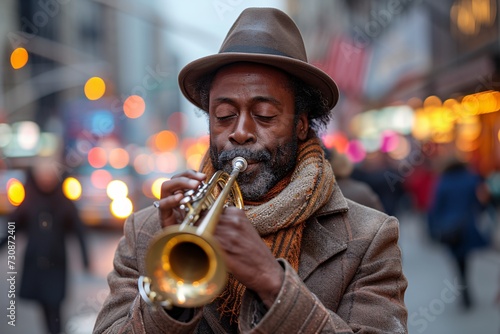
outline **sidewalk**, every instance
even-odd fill
[[[470,291],[474,305],[471,310],[466,311],[461,308],[460,297],[460,285],[457,281],[455,269],[447,251],[429,240],[425,232],[424,222],[415,216],[405,215],[400,218],[401,228],[400,244],[403,252],[404,272],[408,279],[409,285],[406,295],[406,302],[409,314],[408,327],[410,334],[475,334],[479,333],[496,334],[500,333],[500,305],[495,305],[495,297],[500,288],[500,253],[490,250],[482,250],[473,254],[470,259]]]

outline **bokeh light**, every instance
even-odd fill
[[[112,176],[110,172],[106,170],[100,169],[92,172],[90,178],[92,184],[95,188],[100,189],[106,189],[108,185],[112,180]]]
[[[345,153],[349,141],[346,135],[340,132],[335,132],[337,133],[329,134],[325,135],[322,139],[324,144],[327,149],[331,149],[335,148],[336,151],[340,153]]]
[[[442,102],[440,98],[436,96],[433,95],[426,98],[423,103],[424,108],[436,107],[440,107],[442,104]]]
[[[29,121],[19,122],[17,129],[17,140],[21,148],[28,150],[34,149],[39,141],[40,137],[40,131],[39,127],[35,122]]]
[[[174,132],[166,130],[164,130],[155,135],[154,140],[154,145],[157,150],[161,152],[171,151],[176,148],[178,144],[178,140],[177,136]]]
[[[24,48],[20,47],[13,50],[13,51],[10,58],[11,65],[15,70],[20,69],[26,65],[28,61],[29,56],[27,50]]]
[[[134,169],[135,169],[137,173],[142,175],[146,175],[150,173],[154,170],[155,166],[155,162],[153,157],[152,156],[145,153],[139,153],[135,158],[133,162]]]
[[[115,148],[110,151],[109,156],[109,163],[112,167],[117,169],[121,169],[127,166],[129,162],[130,158],[128,153],[125,149],[121,148]]]
[[[7,196],[10,203],[15,206],[18,206],[24,201],[25,197],[25,189],[22,183],[18,180],[14,178],[11,178],[7,183],[6,187],[7,192]]]
[[[146,106],[145,102],[143,98],[137,95],[130,95],[125,101],[123,107],[124,112],[126,116],[132,119],[138,118],[138,117],[142,116],[145,111],[146,107]]]
[[[105,94],[106,86],[106,85],[103,79],[99,77],[93,77],[89,79],[88,79],[84,87],[84,92],[86,97],[90,100],[95,100],[99,99]]]
[[[128,196],[128,186],[123,181],[119,180],[113,180],[107,185],[106,192],[109,198],[113,200],[120,198],[124,198]]]
[[[113,215],[114,216],[121,219],[126,218],[133,212],[133,206],[132,202],[129,198],[125,197],[123,198],[118,198],[113,200],[110,205],[110,210]]]
[[[165,178],[163,177],[157,179],[153,182],[151,187],[151,191],[153,195],[156,199],[160,199],[161,195],[161,186],[164,182],[169,180],[169,178]]]
[[[64,180],[62,187],[63,187],[63,192],[66,197],[71,200],[77,200],[81,197],[82,193],[82,187],[80,183],[76,178],[72,177],[69,177]]]
[[[95,168],[101,168],[105,166],[107,162],[107,155],[105,150],[101,147],[93,147],[88,153],[88,161],[91,166]]]
[[[101,137],[112,133],[115,127],[115,122],[113,114],[109,110],[102,109],[94,111],[91,117],[87,118],[86,127],[91,133]]]
[[[346,151],[347,156],[355,163],[362,161],[365,157],[366,155],[366,151],[361,142],[357,140],[352,140],[351,142],[350,140],[348,147]]]
[[[408,139],[402,136],[400,136],[398,140],[398,144],[397,145],[392,151],[388,152],[388,155],[392,158],[396,160],[402,160],[406,158],[410,153],[411,151],[411,147],[410,143]]]
[[[381,151],[386,153],[394,151],[398,146],[400,137],[396,132],[389,130],[387,130],[382,133],[382,140],[380,149]]]

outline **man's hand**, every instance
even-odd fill
[[[159,217],[162,228],[182,222],[183,214],[179,208],[181,199],[184,197],[184,193],[189,190],[196,190],[197,188],[206,177],[205,174],[191,170],[173,176],[170,180],[164,182],[161,187],[161,198],[159,201]]]
[[[272,306],[279,292],[283,282],[284,276],[284,271],[258,233],[244,213],[244,211],[235,207],[227,207],[221,216],[215,232],[215,237],[219,242],[224,251],[228,269],[235,277],[239,281],[249,289],[257,293],[261,299],[268,308]]]

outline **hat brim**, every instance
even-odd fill
[[[202,109],[200,96],[196,91],[196,83],[206,75],[214,72],[223,66],[238,62],[249,62],[267,65],[275,67],[300,79],[305,83],[320,90],[327,103],[330,110],[337,104],[339,96],[338,87],[332,78],[322,70],[306,62],[289,57],[276,55],[232,52],[227,52],[204,57],[196,60],[186,65],[180,72],[178,78],[180,90],[186,98],[195,105]]]

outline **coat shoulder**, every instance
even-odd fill
[[[380,211],[360,204],[351,200],[347,199],[349,209],[346,213],[351,229],[353,233],[365,234],[369,234],[376,233],[387,220],[392,220],[397,221],[397,218],[388,215]]]
[[[346,241],[358,239],[369,239],[373,238],[385,223],[389,221],[397,227],[395,228],[399,228],[399,223],[397,218],[388,215],[378,210],[360,204],[345,197],[346,205],[344,211],[330,212],[323,212],[318,218],[320,224],[339,238]]]

